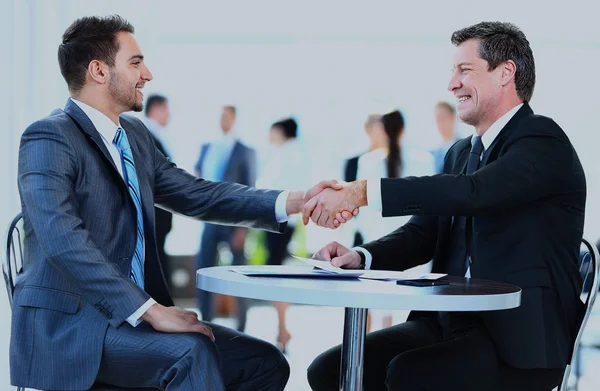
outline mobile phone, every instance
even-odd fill
[[[402,285],[422,287],[430,286],[445,285],[449,285],[449,281],[442,279],[419,279],[417,280],[397,280],[396,283],[398,285]]]

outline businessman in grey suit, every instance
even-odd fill
[[[55,110],[47,117],[30,125],[23,134],[19,154],[18,181],[26,235],[24,272],[17,281],[13,305],[10,357],[12,385],[48,390],[82,390],[92,388],[157,388],[165,390],[283,390],[289,375],[289,367],[285,359],[272,345],[223,327],[200,322],[195,313],[174,307],[158,260],[154,226],[154,204],[177,213],[214,223],[236,225],[282,232],[288,215],[299,212],[304,202],[302,192],[285,192],[255,189],[235,184],[217,183],[197,178],[178,168],[157,149],[147,130],[139,120],[121,115],[124,111],[142,111],[142,87],[153,78],[133,35],[134,28],[118,15],[104,18],[88,17],[77,20],[65,31],[58,53],[60,69],[68,85],[71,97],[63,110]],[[323,182],[306,192],[306,198],[317,194],[332,183]]]
[[[221,124],[222,136],[213,142],[202,144],[199,158],[195,166],[195,172],[198,177],[215,181],[224,181],[254,187],[256,179],[256,155],[255,151],[242,143],[238,138],[234,129],[236,118],[236,107],[229,105],[223,107],[221,118]],[[197,268],[215,267],[219,243],[228,242],[233,257],[232,264],[237,265],[242,265],[246,263],[244,251],[245,238],[247,230],[242,227],[232,227],[206,223],[202,232],[200,250],[197,257]],[[211,322],[214,317],[213,294],[198,289],[198,306],[201,311],[203,320]],[[237,330],[243,332],[245,328],[248,300],[243,298],[237,298]]]

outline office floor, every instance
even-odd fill
[[[288,308],[288,328],[292,336],[287,351],[287,356],[291,369],[291,375],[285,391],[306,391],[310,389],[306,379],[306,369],[317,355],[332,346],[341,343],[342,335],[344,310],[341,308],[304,306],[296,305]],[[274,308],[261,302],[257,302],[249,309],[246,333],[275,344],[277,332],[277,316]],[[600,350],[588,348],[582,348],[583,374],[579,382],[579,391],[595,391],[600,389]],[[584,341],[600,343],[600,305],[598,305],[587,327]],[[234,319],[224,318],[217,318],[214,322],[233,328],[236,324]],[[404,311],[394,311],[394,324],[404,321],[408,313]],[[374,312],[372,331],[381,327],[381,312]],[[177,305],[191,309],[194,304],[192,300],[178,300]],[[571,375],[571,384],[574,379]]]

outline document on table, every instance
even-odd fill
[[[358,277],[361,278],[377,280],[395,281],[402,280],[418,280],[422,279],[427,280],[434,280],[445,276],[448,274],[432,273],[425,274],[421,273],[383,270],[370,270],[348,269],[344,269],[333,266],[330,262],[300,257],[299,256],[291,255],[295,258],[314,267],[316,269],[326,270],[326,271],[340,275],[354,275],[358,272],[359,273]]]
[[[231,271],[248,276],[257,277],[307,277],[322,278],[326,277],[339,278],[355,278],[359,277],[363,274],[363,270],[347,270],[346,273],[338,273],[323,269],[312,267],[308,265],[302,265],[298,266],[245,266],[232,268]]]

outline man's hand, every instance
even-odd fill
[[[310,217],[317,225],[334,229],[344,222],[348,220],[358,212],[358,208],[367,204],[366,199],[366,181],[359,181],[345,184],[342,190],[325,189],[315,195],[306,202],[302,210],[304,223],[307,224]]]
[[[192,311],[188,311],[177,307],[166,307],[159,304],[154,304],[142,315],[142,319],[150,324],[155,330],[167,333],[179,333],[194,332],[203,334],[207,336],[214,342],[215,339],[211,328],[199,321],[196,313]]]
[[[290,193],[286,202],[286,212],[288,216],[298,213],[301,213],[305,204],[326,189],[331,189],[340,190],[344,188],[344,183],[339,182],[336,180],[330,180],[328,181],[322,181],[305,192],[299,191],[294,191]],[[335,228],[349,220],[358,213],[358,209],[351,211],[341,211],[338,213],[337,220],[331,228]],[[308,224],[308,216],[304,221],[304,225]]]
[[[336,242],[331,242],[316,253],[311,258],[326,261],[330,261],[333,266],[348,269],[359,269],[361,265],[361,257],[357,252],[349,249]]]

